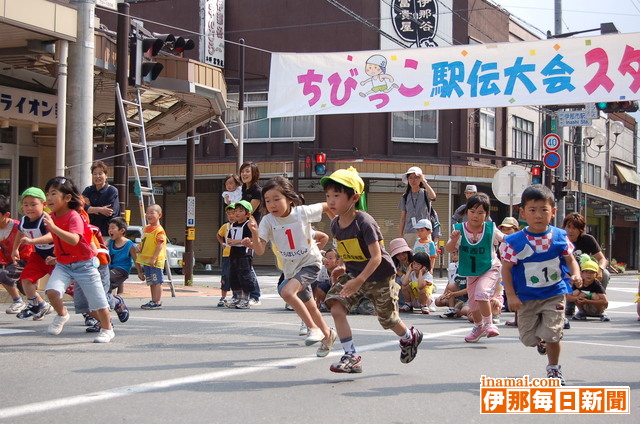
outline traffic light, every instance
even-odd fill
[[[596,108],[601,111],[605,113],[628,112],[634,112],[638,111],[639,107],[638,101],[619,101],[617,102],[600,102],[596,103]]]
[[[193,40],[185,38],[180,36],[176,38],[173,34],[165,34],[153,33],[153,36],[163,41],[164,42],[162,48],[167,51],[174,53],[180,54],[187,50],[191,50],[195,48],[195,43]]]
[[[531,168],[531,172],[532,180],[531,179],[532,184],[542,184],[542,170],[541,166],[534,166]]]
[[[319,153],[315,154],[315,163],[316,161],[315,170],[316,175],[325,175],[326,173],[326,160],[327,158],[325,153]]]
[[[129,84],[136,86],[142,85],[143,81],[153,81],[158,77],[164,66],[162,64],[152,61],[166,43],[160,38],[155,38],[149,37],[145,38],[139,33],[130,35],[130,55],[129,78]]]
[[[553,187],[554,189],[554,196],[556,201],[558,201],[565,197],[568,193],[566,189],[566,185],[568,184],[568,181],[560,180],[556,180]]]

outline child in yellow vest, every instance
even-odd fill
[[[147,283],[150,287],[151,295],[151,301],[141,306],[142,309],[162,309],[162,304],[161,299],[162,293],[163,273],[166,257],[166,234],[159,221],[162,216],[162,210],[159,205],[154,204],[147,207],[145,216],[148,224],[144,229],[142,240],[138,247],[138,252],[136,263],[143,265],[143,270]]]

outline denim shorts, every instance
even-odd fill
[[[74,296],[73,294],[75,314],[86,313],[90,311],[87,299],[83,291],[81,286],[77,285],[74,288]],[[98,269],[107,300],[110,309],[115,308],[115,300],[110,293],[110,278],[108,265],[101,265]]]
[[[150,285],[159,284],[163,283],[163,269],[144,265],[143,268],[143,272],[146,279],[146,284],[150,286]]]
[[[230,261],[229,257],[222,257],[221,264],[221,290],[226,291],[231,290],[231,284],[229,276],[230,272]]]
[[[72,281],[76,281],[75,290],[81,288],[87,302],[88,310],[94,311],[109,308],[102,280],[99,271],[94,265],[93,260],[88,260],[65,264],[57,263],[47,283],[46,290],[56,290],[61,297]]]
[[[306,266],[301,269],[290,279],[284,279],[282,283],[278,287],[278,293],[281,295],[282,290],[290,280],[295,279],[302,285],[302,289],[297,295],[302,302],[306,302],[313,299],[312,283],[315,282],[320,272],[320,267],[316,265],[309,265],[311,266]]]

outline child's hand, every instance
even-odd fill
[[[46,265],[53,266],[57,263],[56,258],[57,257],[52,256],[48,256],[45,260]]]
[[[252,215],[249,219],[248,226],[252,234],[254,235],[258,234],[258,226],[257,222],[253,216]]]
[[[19,251],[18,249],[15,249],[12,253],[11,257],[12,261],[16,262],[20,260],[20,256]]]
[[[459,239],[461,234],[459,230],[455,230],[451,233],[450,238],[450,240],[455,242]]]
[[[571,283],[577,288],[581,288],[583,284],[582,279],[580,275],[571,275]]]
[[[345,298],[347,298],[355,294],[360,288],[364,282],[365,281],[361,281],[357,279],[359,278],[355,278],[349,280],[344,284],[342,289],[340,292],[340,297]]]
[[[155,267],[157,260],[157,256],[156,258],[155,256],[150,259],[150,266]]]
[[[141,272],[138,272],[138,277],[141,281],[145,281],[146,279],[143,273],[144,272],[139,271]]]
[[[253,245],[251,238],[246,237],[242,239],[241,243],[244,247],[251,248]]]
[[[510,311],[515,312],[519,310],[522,305],[522,303],[518,297],[514,295],[515,296],[507,296],[508,304]]]
[[[46,212],[43,212],[43,220],[44,224],[48,227],[55,228],[55,225],[52,218],[50,214]]]

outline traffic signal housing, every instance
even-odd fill
[[[568,183],[568,181],[560,180],[555,180],[553,188],[555,200],[558,201],[564,198],[568,193],[569,192],[565,189]]]
[[[533,166],[530,171],[532,176],[531,183],[534,184],[542,184],[542,167],[540,166]]]
[[[326,162],[327,158],[326,154],[321,152],[322,153],[319,153],[315,154],[315,160],[316,164],[314,169],[316,174],[317,175],[321,176],[326,174]]]
[[[160,63],[153,61],[153,59],[163,47],[166,42],[160,38],[147,37],[143,38],[139,33],[131,35],[130,40],[130,52],[129,85],[140,86],[145,81],[149,82],[154,80],[158,77],[164,66]]]
[[[619,101],[615,102],[600,102],[596,103],[596,108],[601,111],[605,113],[633,112],[638,111],[639,107],[638,101]]]

